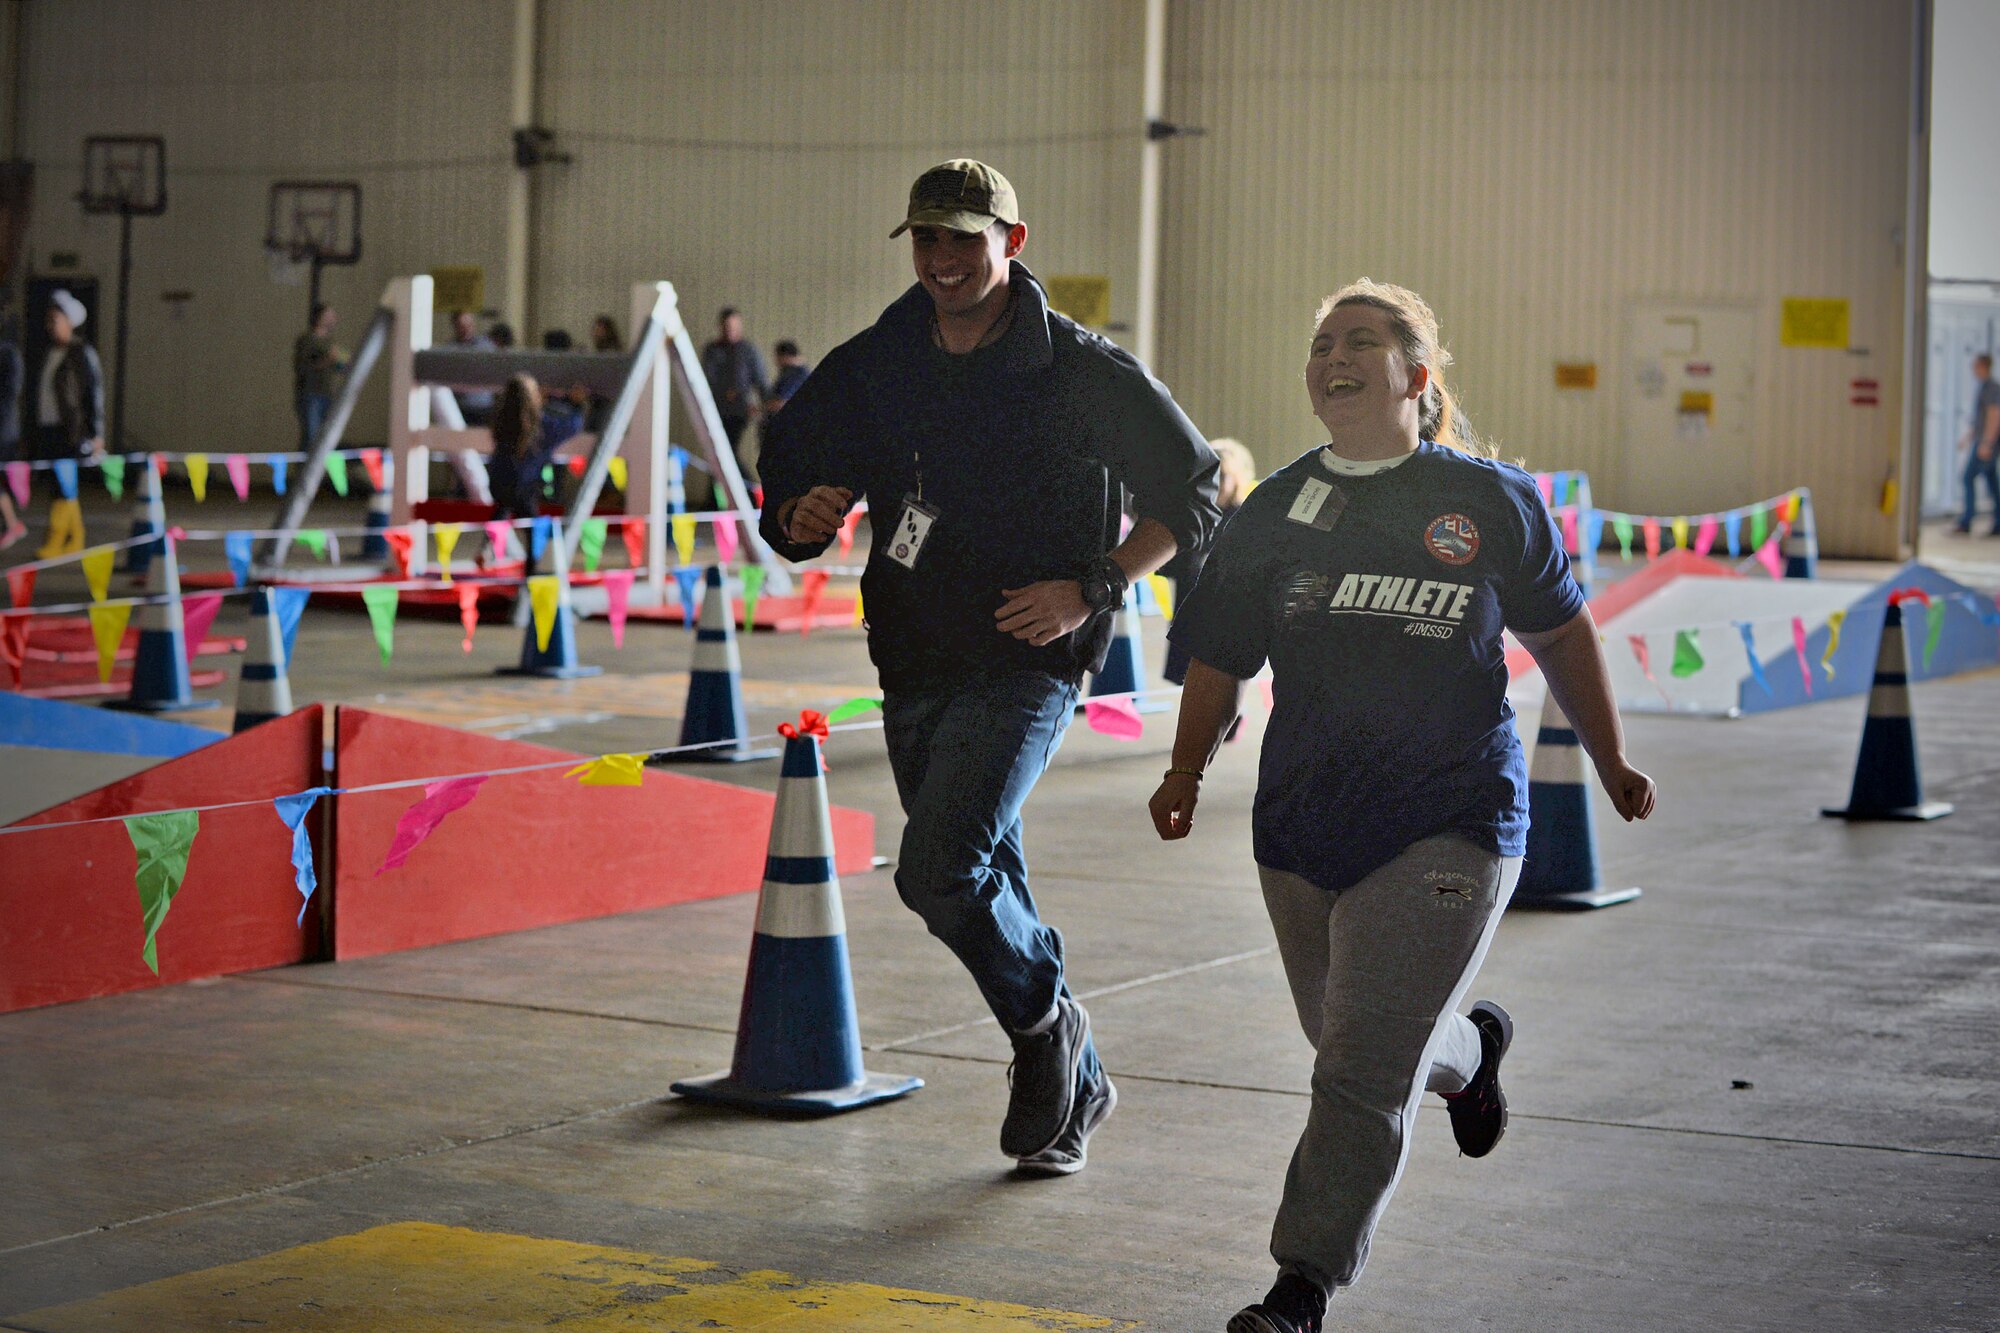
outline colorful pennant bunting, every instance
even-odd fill
[[[636,572],[632,569],[606,570],[602,576],[602,583],[607,599],[607,612],[615,648],[622,648],[624,635],[629,613],[629,596]]]
[[[225,467],[226,473],[239,502],[247,501],[249,494],[249,465],[247,457],[240,454],[230,454],[225,459]]]
[[[1658,559],[1661,548],[1661,529],[1657,520],[1647,516],[1642,522],[1642,530],[1645,550],[1648,560]]]
[[[564,777],[577,777],[581,786],[642,786],[644,758],[642,754],[609,754],[598,757],[567,771]]]
[[[200,647],[216,618],[223,600],[223,593],[216,592],[186,596],[183,600],[183,646],[186,659],[191,668]]]
[[[647,522],[640,518],[629,518],[620,525],[620,535],[627,554],[628,566],[637,569],[647,565]]]
[[[38,570],[31,568],[15,568],[7,571],[6,575],[10,598],[10,606],[17,608],[28,607],[31,603]],[[22,617],[22,623],[27,624],[26,619]]]
[[[800,631],[802,637],[809,635],[823,597],[825,588],[830,578],[830,572],[824,569],[811,569],[802,572],[800,578],[801,599],[802,607]]]
[[[1155,573],[1147,575],[1147,580],[1164,619],[1171,621],[1174,615],[1174,586],[1172,581],[1160,573]]]
[[[349,480],[346,457],[336,452],[328,455],[326,461],[326,477],[338,495],[344,498],[349,494]]]
[[[458,523],[438,523],[434,530],[438,564],[443,585],[450,585],[452,581],[451,565],[453,553],[463,531],[463,525]]]
[[[11,461],[5,464],[7,483],[17,505],[25,509],[30,505],[32,469],[30,463],[23,461]]]
[[[384,665],[389,662],[392,655],[395,623],[399,598],[399,590],[392,586],[368,586],[361,591]]]
[[[1673,658],[1669,673],[1676,678],[1688,678],[1699,672],[1706,663],[1697,641],[1698,629],[1683,629],[1676,631]]]
[[[827,716],[828,725],[838,725],[866,712],[880,710],[883,706],[883,702],[880,698],[856,697],[836,706]]]
[[[742,573],[743,601],[743,628],[746,633],[753,629],[756,605],[766,578],[766,572],[762,566],[752,564],[745,567]]]
[[[601,562],[608,534],[608,525],[605,519],[592,517],[584,520],[579,537],[579,551],[584,572],[596,572]]]
[[[295,925],[302,927],[305,913],[317,888],[317,879],[310,834],[305,826],[305,817],[319,797],[332,792],[332,787],[313,787],[300,793],[274,798],[274,805],[278,816],[292,834],[291,858],[295,873],[295,887],[303,899]]]
[[[1783,575],[1783,562],[1779,552],[1779,538],[1775,534],[1758,546],[1755,553],[1757,561],[1761,564],[1773,579],[1781,579]]]
[[[629,472],[627,461],[622,457],[613,455],[607,462],[607,472],[612,485],[621,492],[626,492]]]
[[[1836,610],[1828,613],[1827,625],[1829,633],[1828,642],[1821,661],[1821,665],[1829,680],[1833,679],[1835,674],[1833,659],[1839,645],[1842,628],[1847,614],[1846,610]]]
[[[61,498],[75,501],[78,497],[78,461],[73,458],[56,459],[52,464],[53,473],[57,481]]]
[[[534,631],[538,651],[546,653],[552,636],[561,594],[560,582],[555,575],[536,575],[527,580]]]
[[[1927,623],[1925,640],[1921,659],[1924,670],[1929,671],[1933,656],[1940,642],[1947,606],[1945,601],[1938,599],[1931,602],[1926,609]]]
[[[474,634],[479,620],[478,603],[479,589],[474,585],[460,584],[456,590],[461,625],[463,630],[462,651],[468,654],[473,650]]]
[[[1630,518],[1622,513],[1612,517],[1612,526],[1621,551],[1621,557],[1627,560],[1631,558],[1633,528]]]
[[[718,556],[718,562],[726,568],[734,563],[739,544],[736,522],[733,518],[723,518],[715,521],[713,527],[713,537]]]
[[[187,810],[157,814],[130,816],[123,820],[137,857],[135,884],[141,905],[144,928],[143,960],[154,974],[158,976],[157,935],[186,876],[191,847],[199,828],[199,812]]]
[[[115,559],[115,549],[108,547],[96,547],[84,553],[80,562],[93,602],[102,602],[107,595]]]
[[[126,469],[126,461],[123,456],[112,454],[104,456],[100,461],[100,475],[106,490],[114,501],[122,499]]]
[[[87,609],[97,654],[98,675],[101,683],[109,683],[117,651],[122,643],[132,610],[132,604],[128,602],[94,605]],[[25,625],[28,618],[18,618]]]
[[[276,457],[270,460],[272,471],[272,482],[275,495],[282,497],[286,494],[287,486],[288,461],[281,457]]]
[[[697,625],[699,590],[702,572],[698,567],[684,564],[674,569],[685,625],[691,628]]]
[[[184,463],[190,487],[197,502],[205,502],[207,483],[210,467],[208,457],[200,453],[192,453],[185,456]]]
[[[295,642],[303,611],[310,595],[310,589],[298,587],[273,587],[268,590],[273,613],[278,619],[287,667],[292,660]]]
[[[1141,739],[1143,735],[1143,721],[1133,700],[1115,697],[1106,699],[1091,699],[1086,702],[1086,723],[1090,728],[1115,740],[1129,742]]]
[[[1813,682],[1807,654],[1807,634],[1803,619],[1795,616],[1791,618],[1791,630],[1795,654],[1801,677],[1805,694],[1810,698],[1813,692]]]
[[[310,550],[317,559],[324,561],[327,557],[330,536],[323,530],[315,529],[300,529],[296,535],[296,539]]]
[[[224,540],[224,554],[230,568],[234,585],[240,587],[247,585],[253,562],[253,535],[248,532],[233,531],[226,534]]]
[[[1696,532],[1693,549],[1696,555],[1706,557],[1712,549],[1718,533],[1719,524],[1716,515],[1705,515]]]
[[[692,562],[695,546],[696,521],[692,517],[678,514],[670,517],[670,528],[672,540],[677,553],[680,564],[687,565]]]
[[[360,459],[372,492],[380,493],[385,490],[386,486],[382,452],[378,449],[368,448],[360,451]]]
[[[1769,695],[1776,696],[1764,672],[1755,642],[1753,624],[1747,621],[1733,622],[1738,630],[1743,642],[1752,676],[1760,687]]]
[[[404,864],[411,853],[435,831],[445,817],[469,803],[488,779],[485,775],[446,779],[425,785],[423,797],[406,810],[399,820],[387,855],[375,873],[376,877]]]

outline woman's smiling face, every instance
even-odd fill
[[[1429,378],[1427,367],[1406,362],[1390,313],[1370,304],[1352,302],[1335,307],[1314,333],[1304,376],[1313,410],[1334,440],[1357,431],[1375,433],[1400,427],[1406,414],[1414,422],[1418,402]]]

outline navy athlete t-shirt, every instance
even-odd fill
[[[1198,660],[1240,679],[1256,675],[1268,659],[1274,675],[1274,708],[1264,743],[1252,823],[1256,860],[1332,891],[1350,886],[1421,839],[1455,830],[1503,856],[1523,855],[1527,825],[1525,764],[1509,706],[1502,628],[1542,633],[1567,623],[1585,606],[1552,520],[1529,473],[1426,442],[1399,465],[1370,476],[1335,475],[1313,451],[1263,481],[1223,528],[1195,588],[1178,609],[1169,637]]]

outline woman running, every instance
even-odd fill
[[[1189,835],[1204,770],[1238,712],[1242,683],[1271,663],[1275,690],[1252,819],[1260,880],[1300,1019],[1316,1050],[1309,1117],[1286,1178],[1270,1248],[1280,1270],[1271,1292],[1230,1319],[1228,1333],[1318,1333],[1330,1293],[1355,1281],[1409,1153],[1411,1121],[1426,1088],[1444,1094],[1460,1151],[1475,1158],[1492,1150],[1508,1123],[1498,1072],[1512,1035],[1511,1017],[1489,1000],[1457,1012],[1518,879],[1527,827],[1526,770],[1506,691],[1503,626],[1533,653],[1621,817],[1645,819],[1654,806],[1654,783],[1629,764],[1596,629],[1531,476],[1488,457],[1457,417],[1434,313],[1414,292],[1362,279],[1322,302],[1305,369],[1307,393],[1330,441],[1263,481],[1221,533],[1198,583],[1177,614],[1170,637],[1191,655],[1172,764],[1149,808],[1163,840]]]

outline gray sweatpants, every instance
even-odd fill
[[[1355,1282],[1367,1257],[1371,1237],[1404,1169],[1410,1146],[1410,1127],[1423,1091],[1459,1092],[1478,1070],[1482,1049],[1476,1026],[1456,1011],[1481,963],[1521,871],[1521,858],[1502,858],[1457,833],[1419,841],[1359,882],[1337,893],[1319,889],[1295,874],[1259,866],[1262,888],[1302,1027],[1316,1049],[1308,1123],[1292,1158],[1273,1232],[1271,1252],[1281,1267],[1331,1290]]]

